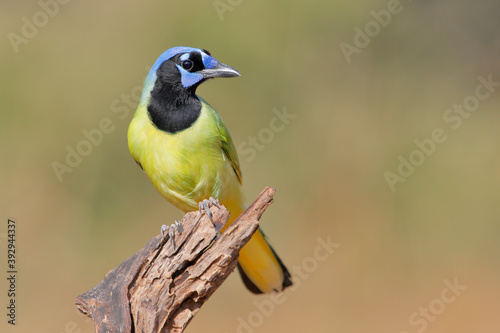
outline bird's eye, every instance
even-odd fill
[[[182,61],[181,65],[185,70],[189,70],[193,68],[194,64],[193,61],[189,60],[185,60],[183,61]]]

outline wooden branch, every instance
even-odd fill
[[[218,233],[228,220],[230,214],[223,205],[220,209],[212,206],[213,223],[206,214],[198,211],[187,213],[181,221],[183,232],[176,231],[172,240],[168,235],[159,235],[150,239],[144,247],[109,273],[97,286],[76,298],[76,305],[81,312],[91,317],[96,332],[182,332],[201,307],[236,267],[240,250],[249,240],[259,225],[258,221],[268,205],[272,203],[275,189],[266,187],[247,210],[221,234],[217,237]]]

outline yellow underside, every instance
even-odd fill
[[[228,225],[243,212],[244,208],[243,196],[241,190],[241,185],[234,170],[234,166],[221,149],[220,140],[220,129],[216,124],[221,121],[217,114],[208,104],[202,103],[203,107],[199,118],[191,127],[175,134],[167,133],[157,129],[150,120],[145,106],[139,107],[129,127],[128,138],[130,151],[135,160],[139,163],[157,190],[169,201],[184,212],[196,210],[200,201],[213,197],[218,199],[232,214]],[[263,292],[268,293],[274,290],[281,290],[284,277],[283,271],[261,232],[257,231],[251,239],[240,252],[239,262],[243,270],[251,281]]]

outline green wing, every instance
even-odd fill
[[[240,168],[238,156],[231,137],[228,130],[223,121],[219,115],[205,100],[198,96],[197,96],[203,104],[205,104],[214,117],[217,130],[219,137],[221,141],[221,148],[224,154],[229,161],[240,183],[242,183],[242,174]]]
[[[242,182],[242,174],[240,168],[238,156],[231,137],[228,130],[219,115],[215,111],[217,121],[216,124],[219,134],[221,141],[221,147],[225,156],[228,158],[235,173],[241,185]]]

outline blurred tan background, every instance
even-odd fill
[[[96,285],[106,273],[138,250],[166,224],[182,215],[159,195],[128,154],[126,134],[146,72],[163,50],[179,45],[206,48],[221,61],[239,70],[243,77],[206,83],[197,92],[221,113],[240,152],[246,196],[252,200],[267,184],[278,189],[274,204],[267,211],[261,224],[285,262],[295,273],[296,288],[287,291],[277,303],[248,293],[234,273],[195,317],[186,332],[460,332],[499,333],[500,263],[500,86],[481,86],[480,78],[500,83],[500,3],[496,1],[369,1],[364,3],[283,1],[120,1],[56,3],[3,2],[1,11],[0,92],[2,157],[1,168],[1,277],[5,274],[7,217],[17,221],[18,269],[17,326],[6,325],[7,285],[5,277],[0,278],[1,332],[92,332],[92,326],[75,310],[74,297]],[[109,119],[111,127],[71,171],[57,176],[52,163],[66,164],[67,149],[86,149],[84,131],[96,130],[103,119]],[[280,131],[270,129],[277,110],[290,115]],[[428,142],[436,128],[446,140],[433,146]],[[400,177],[398,169],[408,174],[391,185],[385,180],[389,172]],[[466,101],[474,111],[446,111]],[[420,153],[415,140],[428,143],[429,156]],[[335,244],[328,253],[317,239]],[[418,166],[399,166],[411,157]]]

